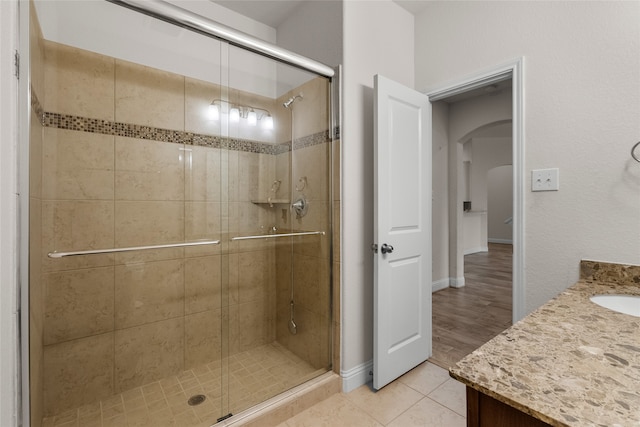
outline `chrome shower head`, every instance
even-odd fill
[[[283,103],[283,106],[286,108],[290,108],[291,104],[297,99],[299,98],[301,99],[303,98],[303,94],[301,93],[299,94],[294,96],[289,99]]]

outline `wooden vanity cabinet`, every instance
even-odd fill
[[[549,427],[550,425],[497,400],[470,387],[466,387],[467,411],[467,427]]]

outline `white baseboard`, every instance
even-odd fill
[[[345,371],[341,370],[340,374],[342,379],[342,392],[347,393],[373,380],[373,376],[369,374],[373,369],[373,362],[372,360],[360,365]]]
[[[432,283],[432,292],[435,292],[449,287],[450,285],[450,278],[446,277],[448,278],[441,279],[436,281]]]
[[[465,286],[465,278],[463,277],[459,277],[457,278],[450,278],[449,281],[449,286],[453,288],[460,288]]]
[[[513,240],[509,239],[502,239],[488,238],[488,242],[490,243],[505,244],[513,244]]]
[[[475,248],[472,248],[464,250],[464,255],[466,255],[483,252],[488,252],[488,247],[479,247]]]

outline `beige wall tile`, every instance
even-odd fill
[[[120,264],[128,265],[134,263],[144,263],[156,261],[178,259],[184,259],[185,248],[165,248],[163,249],[155,249],[131,251],[118,253],[114,255],[116,265],[122,265]]]
[[[31,416],[35,417],[32,425],[39,426],[43,416],[44,410],[44,362],[44,349],[42,339],[42,331],[41,327],[36,326],[38,320],[37,318],[42,316],[41,312],[37,313],[31,310],[30,315],[29,350],[29,382],[30,392]]]
[[[221,239],[221,204],[217,202],[185,202],[185,239],[189,241]]]
[[[222,192],[221,197],[222,201],[229,202],[235,202],[239,201],[239,183],[238,179],[239,163],[239,151],[223,150],[221,153],[221,188],[226,190]]]
[[[184,348],[184,318],[176,318],[118,331],[115,332],[115,392],[121,392],[175,374],[183,370],[184,362],[183,354]]]
[[[274,155],[268,154],[259,154],[259,165],[260,175],[258,181],[258,191],[257,198],[262,200],[265,196],[280,199],[288,198],[289,193],[282,188],[282,178],[277,177],[276,172],[276,159]],[[275,183],[276,180],[281,182]]]
[[[289,344],[288,349],[314,367],[319,368],[327,365],[326,357],[321,354],[321,350],[320,331],[323,326],[321,320],[321,316],[300,306],[295,306],[295,320],[297,327],[297,334],[289,337]]]
[[[304,93],[304,99],[298,107],[294,116],[294,128],[296,133],[296,137],[307,135],[311,135],[318,132],[323,132],[329,128],[329,112],[328,95],[329,87],[328,80],[322,77],[318,77],[309,81],[300,87],[300,91]]]
[[[221,358],[221,341],[222,315],[222,311],[218,309],[216,310],[210,310],[185,316],[185,369],[190,369]]]
[[[115,144],[115,192],[116,200],[169,200],[173,201],[184,200],[184,175],[185,157],[188,153],[183,145],[179,144],[120,137],[116,137]]]
[[[210,256],[185,259],[185,313],[188,314],[196,313],[220,308],[222,303],[221,264],[221,255]]]
[[[53,259],[47,258],[47,253],[55,251],[60,252],[110,248],[114,247],[114,207],[112,201],[43,201],[42,208],[42,234],[43,266],[44,271],[54,271],[101,266],[113,264],[113,257],[109,255],[90,255]]]
[[[81,270],[73,270],[51,273],[44,275],[44,285],[46,290],[44,336],[45,344],[52,344],[69,340],[113,331],[114,319],[114,267],[109,267]]]
[[[116,121],[157,127],[165,129],[184,130],[184,77],[167,72],[120,60],[116,60],[115,73],[115,89]]]
[[[233,253],[224,256],[222,265],[223,271],[227,268],[227,274],[223,276],[222,284],[223,288],[223,298],[222,305],[237,305],[239,301],[239,253]],[[225,302],[225,289],[228,294],[228,298]]]
[[[93,199],[112,200],[114,196],[114,136],[52,128],[44,128],[44,144],[43,149],[42,172],[46,178],[43,182],[43,197],[47,199],[70,199],[89,200]]]
[[[238,299],[239,303],[243,303],[265,299],[270,286],[274,281],[273,258],[271,253],[266,251],[257,251],[255,252],[244,252],[239,254],[238,261],[238,272],[239,276],[238,285]]]
[[[123,247],[169,243],[184,242],[184,203],[172,201],[148,201],[144,202],[132,201],[118,201],[115,207],[115,244],[119,247]]]
[[[32,112],[30,119],[29,172],[29,185],[30,197],[35,198],[42,198],[42,180],[43,134],[43,128],[41,124],[33,111]]]
[[[244,351],[267,343],[271,334],[266,320],[268,315],[264,300],[259,300],[237,305],[237,329],[236,334],[231,329],[230,336],[230,342],[236,341],[237,351]]]
[[[185,172],[185,200],[196,201],[204,201],[217,202],[222,201],[221,196],[222,191],[226,192],[228,189],[221,187],[221,174],[222,150],[213,148],[194,146],[189,146],[190,151],[186,152],[187,162]]]
[[[308,201],[327,201],[331,198],[328,192],[330,190],[328,169],[330,144],[323,143],[309,147],[295,149],[293,152],[292,173],[294,181],[293,186],[299,188],[305,187],[301,192],[294,191],[294,195],[304,194]],[[299,180],[304,177],[306,178],[306,184],[300,183]]]
[[[230,174],[230,179],[236,178],[238,181],[238,201],[247,201],[259,198],[259,189],[260,181],[263,175],[263,171],[260,170],[260,155],[256,153],[239,152],[238,157],[239,155],[238,173],[237,178]]]
[[[30,357],[29,363],[30,415],[33,427],[40,427],[44,411],[43,380],[43,302],[41,276],[42,267],[41,256],[42,252],[41,225],[42,167],[42,126],[36,114],[32,111],[30,122],[29,184],[30,188],[29,223],[29,257],[29,295],[30,299],[29,310],[30,328],[29,335]],[[44,41],[32,1],[29,5],[30,10],[29,41],[31,87],[34,95],[42,101],[44,94]]]
[[[45,90],[43,102],[45,111],[106,120],[114,120],[114,59],[109,57],[83,50],[47,41],[45,45]]]
[[[31,415],[38,420],[42,420],[44,403],[43,392],[43,360],[44,296],[43,283],[42,285],[41,238],[41,200],[33,197],[30,199],[29,216],[30,214],[29,254],[29,334],[30,356],[29,360],[31,400]]]
[[[44,365],[45,415],[50,415],[62,412],[69,409],[78,407],[110,395],[114,393],[114,369],[113,348],[114,338],[112,333],[94,336],[44,347]]]
[[[291,187],[290,183],[291,177],[291,169],[290,165],[291,159],[291,152],[289,151],[284,153],[276,155],[275,175],[275,179],[281,180],[280,192],[283,198],[289,199],[291,194]]]
[[[168,260],[166,261],[145,263],[141,264],[119,265],[115,267],[115,329],[122,329],[177,317],[184,315],[184,260]]]
[[[293,263],[294,275],[293,279],[295,300],[297,304],[301,305],[305,308],[318,314],[327,313],[329,309],[329,261],[325,259],[298,254],[295,253]]]

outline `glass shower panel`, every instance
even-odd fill
[[[331,224],[330,169],[329,80],[234,47],[229,47],[229,103],[240,111],[238,119],[229,116],[229,229],[228,264],[229,274],[228,407],[230,413],[235,414],[326,372],[331,367],[330,308],[330,246]]]
[[[31,16],[31,61],[32,113],[30,151],[30,385],[31,425],[152,425],[167,423],[187,427],[216,421],[249,408],[331,369],[331,132],[329,114],[329,80],[108,2],[34,1]]]
[[[221,121],[212,120],[209,105],[228,90],[222,87],[221,43],[107,2],[54,2],[35,2],[31,43],[36,57],[32,71],[34,108],[39,122],[32,125],[32,168],[39,168],[40,179],[31,197],[32,227],[32,253],[40,255],[31,267],[31,390],[32,426],[39,426],[42,418],[53,424],[91,425],[99,421],[113,425],[151,425],[169,420],[183,426],[215,421],[229,411],[223,408],[223,286],[222,223],[224,165]],[[202,50],[211,56],[202,60]]]

